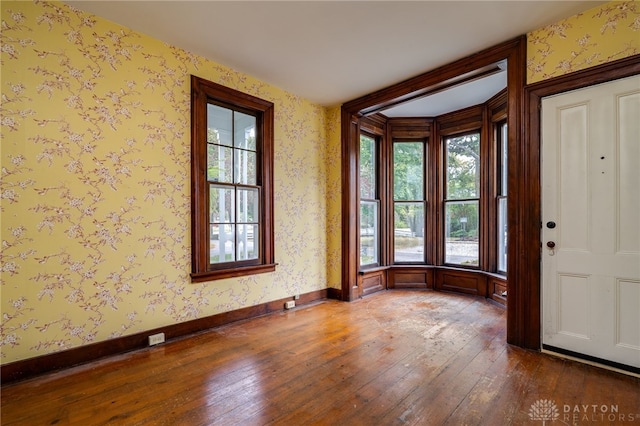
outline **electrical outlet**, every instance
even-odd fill
[[[148,336],[148,340],[149,346],[158,345],[156,344],[164,343],[165,341],[165,334],[163,333],[160,333]]]
[[[301,295],[298,294],[294,295],[294,300],[299,300],[300,296]]]
[[[285,309],[291,309],[295,307],[295,301],[292,300],[290,301],[285,302]]]

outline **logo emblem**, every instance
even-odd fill
[[[555,421],[559,416],[559,412],[556,405],[554,401],[545,399],[541,399],[534,402],[531,406],[529,410],[529,416],[531,420],[541,420],[543,425],[544,426],[546,423],[546,421]]]

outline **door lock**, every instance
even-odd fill
[[[548,241],[546,244],[549,250],[549,255],[552,256],[555,254],[555,249],[554,251],[555,245],[556,245],[554,241]]]

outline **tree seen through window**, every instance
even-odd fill
[[[480,133],[471,133],[445,139],[446,161],[446,179],[445,183],[446,191],[445,204],[445,263],[475,266],[479,266],[479,209],[480,187]]]

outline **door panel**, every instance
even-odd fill
[[[581,276],[565,274],[558,274],[558,284],[557,288],[558,292],[558,331],[556,332],[584,339],[589,339],[590,334],[589,327],[589,302],[590,296],[589,285],[587,276]]]
[[[617,337],[616,344],[628,347],[640,351],[640,309],[637,308],[640,306],[640,281],[618,280],[616,284],[616,292],[618,308],[616,319]]]
[[[620,124],[619,147],[619,184],[617,197],[618,203],[619,219],[617,232],[618,252],[626,252],[631,254],[640,252],[640,230],[639,226],[640,198],[640,188],[637,184],[640,180],[640,93],[632,93],[618,97],[618,107]]]
[[[640,367],[640,75],[545,98],[542,102],[542,222],[555,221],[556,228],[542,227],[542,316],[543,344],[634,367]]]
[[[559,219],[565,225],[559,228],[560,233],[559,238],[562,242],[565,249],[579,249],[586,250],[588,245],[587,234],[588,215],[583,214],[588,211],[589,201],[587,189],[588,185],[586,149],[588,112],[587,105],[569,105],[559,110],[559,119],[562,124],[561,128],[558,160],[559,192],[567,197],[559,207]]]

